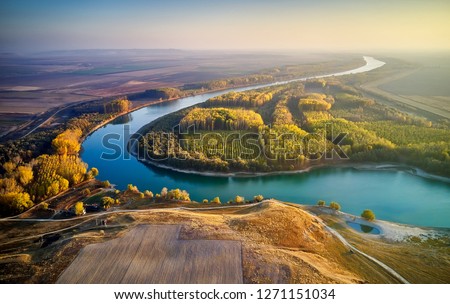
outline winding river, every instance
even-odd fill
[[[108,180],[120,189],[124,189],[130,183],[138,186],[140,190],[148,189],[158,193],[162,187],[186,189],[194,200],[200,201],[205,198],[211,199],[218,195],[224,202],[239,194],[249,199],[258,194],[296,203],[313,204],[319,199],[339,201],[343,211],[354,214],[360,214],[363,209],[372,209],[379,219],[394,221],[414,225],[440,227],[450,227],[450,186],[448,182],[424,178],[401,171],[386,171],[338,167],[320,168],[303,173],[271,175],[251,177],[213,177],[184,173],[153,167],[140,162],[126,151],[125,145],[129,136],[154,119],[186,107],[203,102],[210,98],[231,91],[243,91],[301,80],[366,72],[381,67],[384,63],[371,57],[364,57],[367,65],[348,71],[263,85],[257,85],[243,88],[226,90],[188,97],[142,108],[115,120],[94,132],[83,143],[82,159],[92,167],[97,167],[100,172],[98,179]],[[108,137],[108,145],[102,144]],[[117,157],[111,157],[115,152]]]

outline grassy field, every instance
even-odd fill
[[[444,67],[435,66],[433,67],[423,67],[415,70],[411,73],[405,76],[381,85],[380,88],[393,93],[401,95],[410,95],[433,96],[450,96],[450,88],[448,85],[448,80],[450,77],[450,67],[442,66]]]
[[[450,119],[450,88],[448,85],[448,80],[450,76],[450,66],[448,56],[436,59],[430,58],[410,58],[409,60],[414,61],[416,65],[409,68],[389,71],[389,67],[385,68],[386,73],[377,79],[366,82],[361,85],[361,88],[377,97],[415,109],[431,113],[443,118]]]
[[[242,283],[241,243],[236,241],[214,240],[180,240],[178,237],[181,227],[176,225],[147,225],[136,227],[120,238],[100,244],[90,245],[84,248],[73,262],[60,277],[57,283],[101,283],[152,284],[156,283],[175,284],[211,283],[232,284]]]

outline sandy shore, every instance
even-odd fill
[[[368,221],[362,217],[339,211],[337,212],[328,207],[310,206],[303,205],[308,209],[315,214],[314,210],[318,208],[319,213],[332,214],[338,216],[343,222],[347,223],[347,222],[364,225],[378,229],[381,234],[375,234],[360,232],[348,226],[350,229],[370,238],[382,238],[389,241],[396,242],[400,242],[405,241],[413,237],[418,238],[422,240],[439,238],[445,236],[450,236],[450,228],[443,228],[423,227],[381,220]]]

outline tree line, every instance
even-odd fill
[[[210,131],[219,130],[250,130],[257,131],[259,127],[263,125],[263,121],[260,115],[253,111],[241,109],[217,108],[194,108],[180,120],[180,127],[185,130],[191,126],[195,126],[195,130],[206,130]]]

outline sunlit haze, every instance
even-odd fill
[[[28,52],[48,50],[118,48],[116,49],[136,48],[229,49],[281,49],[338,51],[359,50],[450,50],[450,2],[442,0],[426,1],[358,1],[354,0],[336,1],[291,1],[287,0],[277,1],[143,1],[139,0],[123,1],[65,1],[45,0],[39,1],[7,0],[0,3],[0,45],[2,50]]]

